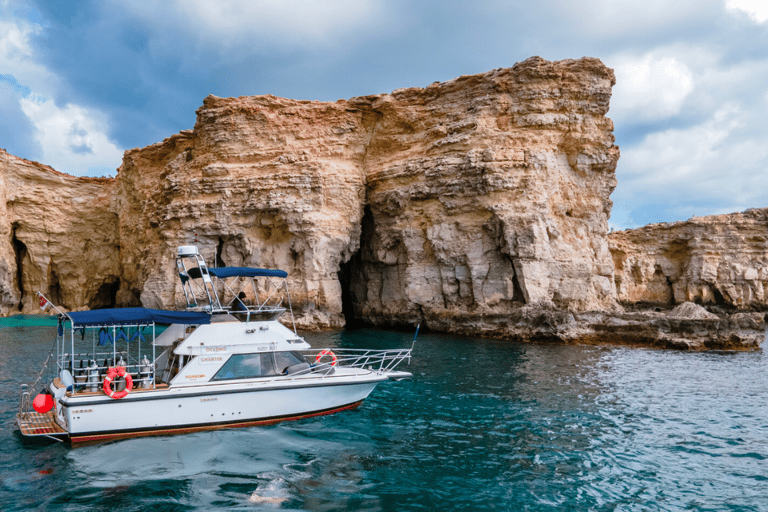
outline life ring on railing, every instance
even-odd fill
[[[104,380],[103,385],[103,392],[114,399],[120,399],[128,395],[128,393],[132,390],[133,384],[131,374],[127,373],[125,367],[121,366],[116,367],[110,367]],[[111,387],[111,383],[116,376],[124,377],[126,386],[124,390],[117,392],[113,391]]]
[[[329,349],[325,349],[318,353],[318,354],[316,358],[316,363],[319,362],[324,355],[329,355],[332,359],[332,361],[331,366],[335,366],[337,363],[337,358],[333,351]]]

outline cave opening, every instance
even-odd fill
[[[223,267],[227,266],[222,258],[222,254],[224,249],[224,245],[225,241],[222,237],[218,237],[218,243],[216,248],[215,263],[215,267]]]
[[[519,277],[518,273],[513,264],[512,267],[513,272],[512,275],[513,293],[513,297],[512,301],[521,303],[522,305],[526,305],[526,299],[519,281]]]
[[[360,327],[361,323],[356,314],[355,307],[350,285],[354,277],[356,264],[354,260],[358,258],[359,251],[349,261],[340,263],[340,269],[337,274],[341,288],[342,311],[345,321],[345,328],[350,329]]]
[[[365,206],[364,213],[361,223],[361,236],[359,249],[348,261],[340,263],[340,267],[337,274],[341,289],[342,311],[347,329],[354,329],[370,325],[361,315],[362,302],[365,298],[367,290],[363,272],[363,254],[368,248],[368,243],[371,239],[374,232],[374,218],[369,206]]]
[[[521,277],[521,271],[516,263],[516,257],[507,254],[502,246],[502,254],[506,254],[509,261],[511,269],[512,291],[512,296],[511,300],[513,307],[525,305],[527,301],[520,281]]]
[[[52,265],[49,268],[49,269],[47,298],[54,304],[62,304],[61,295],[62,297],[60,282],[59,277]]]
[[[106,281],[101,284],[98,290],[90,299],[88,305],[89,309],[115,308],[117,295],[120,285],[120,278],[115,278],[112,280]]]
[[[23,307],[23,301],[25,294],[23,279],[23,262],[28,252],[27,247],[22,241],[17,238],[17,230],[20,227],[18,223],[12,223],[12,244],[15,257],[16,269],[15,282],[16,286],[19,291],[19,296],[18,311],[22,311]]]

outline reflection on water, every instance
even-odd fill
[[[410,368],[414,380],[381,384],[358,410],[266,427],[129,440],[71,449],[60,445],[26,448],[10,433],[17,403],[18,383],[38,370],[39,354],[51,345],[44,328],[0,330],[4,350],[0,356],[0,416],[8,433],[0,441],[0,503],[9,510],[48,509],[191,510],[231,509],[256,510],[462,510],[466,509],[589,510],[760,510],[768,500],[768,421],[766,359],[762,353],[690,353],[610,347],[523,345],[429,334],[420,335]],[[381,348],[410,346],[412,334],[370,330],[307,334],[312,346]]]

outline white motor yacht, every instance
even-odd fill
[[[358,407],[380,381],[408,379],[412,374],[395,369],[402,361],[410,361],[412,349],[382,350],[313,348],[295,331],[285,271],[239,267],[208,268],[196,246],[182,246],[177,249],[176,262],[186,301],[186,310],[170,311],[136,308],[110,309],[60,313],[55,345],[34,384],[22,384],[17,424],[24,437],[49,437],[73,443],[101,441],[138,436],[182,433],[223,428],[255,426],[334,413]],[[292,329],[277,320],[288,311],[291,316]],[[43,391],[37,394],[39,383],[44,383]],[[41,295],[41,305],[49,302]]]

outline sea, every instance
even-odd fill
[[[0,511],[175,511],[250,510],[341,511],[554,510],[583,511],[768,511],[768,358],[763,349],[747,352],[684,352],[631,347],[530,344],[422,332],[417,339],[409,369],[413,380],[381,383],[357,410],[268,426],[126,440],[74,448],[60,443],[30,447],[14,433],[20,383],[33,380],[50,347],[56,328],[49,325],[4,325],[0,330]],[[414,333],[360,329],[304,334],[314,348],[410,348]]]

